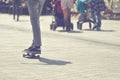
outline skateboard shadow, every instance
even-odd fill
[[[39,58],[39,61],[45,63],[44,65],[65,65],[70,64],[72,63],[68,61],[56,60],[44,58]]]
[[[70,64],[72,63],[68,61],[56,60],[50,59],[39,57],[41,58],[26,58],[29,59],[38,59],[40,63],[22,63],[20,64],[25,64],[38,65],[65,65]]]

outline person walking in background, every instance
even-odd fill
[[[46,0],[26,0],[26,2],[28,9],[30,17],[31,25],[32,25],[33,37],[33,41],[30,47],[24,50],[24,51],[28,52],[27,51],[33,52],[31,51],[35,52],[33,51],[41,53],[41,35],[40,26],[39,19],[41,12],[43,8],[43,6]],[[29,57],[31,55],[27,54],[25,55]]]
[[[75,0],[61,0],[61,5],[63,12],[64,18],[64,22],[66,27],[66,31],[68,31],[68,32],[73,29],[73,24],[71,22],[71,8],[75,7],[74,6],[74,4]]]
[[[77,0],[77,9],[81,14],[85,13],[86,9],[85,4],[84,3],[88,1],[86,0]]]
[[[107,8],[105,4],[104,0],[89,0],[90,3],[91,13],[93,19],[94,25],[93,30],[97,29],[95,30],[100,31],[101,30],[101,26],[102,22],[101,23],[102,16],[101,15],[101,11],[103,11],[107,10]]]
[[[86,11],[87,9],[85,5],[85,2],[87,2],[87,0],[77,0],[77,4],[75,5],[77,5],[77,9],[83,18],[82,20],[83,20],[84,22],[87,17]]]
[[[13,17],[14,21],[17,15],[17,21],[19,21],[20,12],[21,0],[13,0]]]

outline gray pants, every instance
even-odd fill
[[[40,24],[39,18],[42,10],[43,8],[43,6],[46,0],[26,0],[26,2],[28,9],[30,17],[32,27],[33,35],[33,41],[32,45],[33,47],[36,46],[41,46],[41,37]]]

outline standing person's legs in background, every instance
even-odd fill
[[[17,19],[18,19],[18,6],[20,6],[15,3],[13,3],[13,19],[15,20],[17,16]],[[18,21],[18,20],[17,20],[17,21]]]
[[[91,13],[94,25],[93,30],[96,29],[98,31],[102,30],[101,29],[101,15],[100,11],[91,10]]]
[[[66,27],[66,31],[70,31],[70,25],[71,21],[70,14],[70,9],[65,9],[63,10],[64,18],[64,23]]]
[[[93,30],[97,27],[96,18],[96,17],[95,13],[96,15],[95,10],[91,9],[91,15],[93,20],[94,26],[93,25]]]
[[[101,20],[102,19],[100,11],[98,11],[96,12],[97,18],[97,31],[100,31],[101,29],[101,23],[102,25]]]
[[[16,11],[17,21],[19,21],[20,11],[20,6],[18,5],[16,5]]]
[[[31,46],[27,49],[25,50],[34,51],[41,51],[40,47],[41,49],[41,35],[40,26],[39,17],[41,13],[45,0],[26,0],[27,5],[30,17],[31,25],[32,25],[33,37],[33,41]]]
[[[75,7],[74,6],[74,4],[73,0],[61,0],[61,5],[63,12],[64,18],[64,22],[66,27],[66,31],[70,31],[71,27],[71,8]]]
[[[14,3],[13,5],[13,18],[15,21],[16,11],[16,7]]]
[[[17,21],[19,21],[19,17],[21,8],[20,9],[21,4],[21,0],[14,0],[13,3],[13,19],[15,20],[17,16]]]

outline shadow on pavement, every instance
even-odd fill
[[[39,57],[41,58],[26,58],[29,59],[37,59],[40,60],[38,61],[42,63],[31,63],[32,62],[28,63],[30,62],[26,63],[28,62],[24,63],[20,63],[22,64],[26,64],[37,65],[64,65],[71,64],[71,62],[67,61],[59,60],[55,60]]]
[[[74,31],[70,31],[67,33],[83,33],[83,31],[78,31],[72,30]],[[59,32],[66,32],[66,30],[56,30]]]
[[[67,61],[58,60],[54,60],[45,58],[40,58],[39,61],[45,63],[45,65],[62,65],[71,64],[71,62]]]
[[[102,31],[97,31],[100,32],[115,32],[115,30],[100,30]],[[84,31],[96,31],[96,30],[84,29]]]
[[[32,32],[28,29],[26,29],[14,26],[10,25],[8,25],[0,24],[0,29],[3,29],[16,31],[27,32]]]
[[[20,21],[15,21],[18,22],[29,22],[29,20],[18,20]]]

